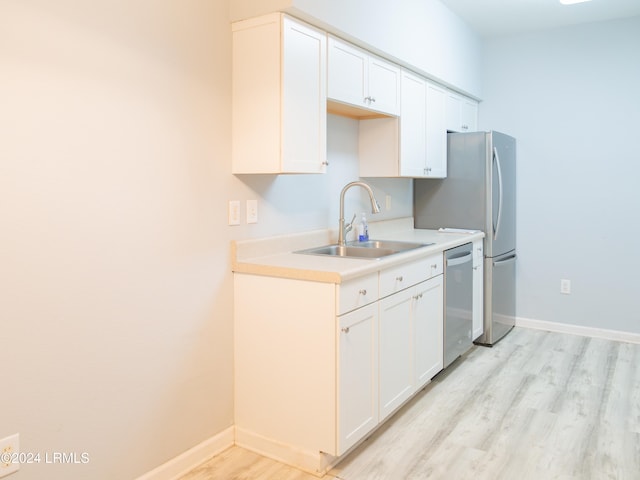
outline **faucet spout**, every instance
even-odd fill
[[[354,186],[358,186],[364,188],[367,192],[369,196],[373,213],[380,213],[380,207],[376,199],[370,186],[364,182],[358,181],[348,183],[342,190],[340,197],[340,212],[338,245],[346,245],[346,232],[352,228],[353,220],[345,229],[344,208],[344,198],[347,190]]]

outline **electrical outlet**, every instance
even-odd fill
[[[570,280],[566,279],[561,279],[560,284],[560,293],[563,294],[569,295],[571,292],[571,284]]]
[[[240,200],[233,200],[229,201],[228,210],[228,225],[240,225]]]
[[[15,434],[0,440],[0,478],[4,477],[19,470],[19,462],[17,461],[20,452],[19,447],[19,434]]]
[[[246,224],[254,224],[258,222],[258,209],[257,200],[246,200]]]

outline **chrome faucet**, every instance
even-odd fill
[[[353,227],[353,223],[356,217],[355,213],[349,224],[345,225],[344,212],[344,197],[347,190],[354,186],[359,186],[365,189],[369,196],[372,208],[372,213],[380,213],[380,207],[375,198],[372,190],[370,186],[363,182],[357,181],[349,183],[342,189],[340,197],[340,212],[338,245],[346,245],[346,235]]]

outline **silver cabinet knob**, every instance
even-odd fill
[[[350,331],[349,327],[344,327],[346,328],[342,328],[341,331],[345,333],[349,333],[349,329]]]
[[[359,292],[360,295],[366,296],[367,294],[367,290],[365,289],[361,289]]]
[[[403,276],[399,276],[397,278],[396,276],[396,280],[399,282],[402,282],[403,280]]]

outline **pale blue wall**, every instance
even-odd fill
[[[590,24],[530,34],[498,38],[486,42],[483,54],[483,84],[484,100],[480,108],[480,128],[503,131],[516,137],[518,141],[518,316],[526,318],[640,333],[640,252],[637,245],[640,234],[640,147],[638,143],[640,120],[640,16],[630,19]],[[572,295],[559,294],[560,278],[572,280]]]

